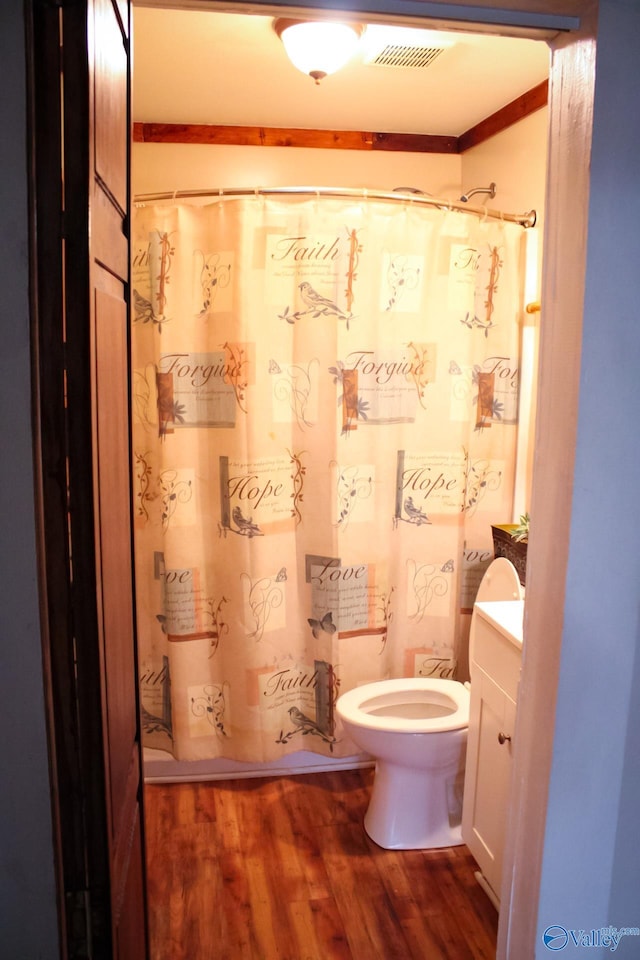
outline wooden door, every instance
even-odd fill
[[[43,534],[48,600],[48,624],[55,760],[65,956],[143,960],[147,955],[146,936],[141,764],[137,696],[130,491],[128,280],[130,0],[62,0],[61,11],[39,0],[34,3],[35,142],[39,361],[43,490]]]

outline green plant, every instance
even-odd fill
[[[511,533],[511,537],[518,542],[528,542],[530,519],[528,512],[520,516],[520,522]]]

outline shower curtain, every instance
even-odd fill
[[[135,210],[132,315],[134,504],[140,691],[145,743],[187,761],[219,757],[262,763],[302,749],[337,758],[357,752],[337,723],[334,707],[339,694],[361,683],[399,676],[464,677],[469,618],[477,585],[492,555],[490,524],[511,519],[517,430],[523,227],[401,199],[257,196],[143,206]]]

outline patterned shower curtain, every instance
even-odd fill
[[[337,758],[356,752],[337,722],[334,709],[338,695],[359,684],[396,676],[464,676],[469,618],[479,579],[492,556],[490,524],[510,521],[512,513],[518,406],[522,228],[511,223],[399,200],[266,197],[257,195],[191,205],[182,203],[139,207],[134,219],[133,306],[134,507],[141,698],[145,743],[187,761],[219,757],[262,763],[302,749]]]

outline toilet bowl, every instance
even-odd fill
[[[461,831],[462,791],[469,710],[469,692],[460,682],[449,680],[410,678],[375,682],[354,689],[337,698],[336,710],[349,737],[377,761],[372,793],[364,821],[366,833],[380,846],[387,849],[425,849],[462,844]]]
[[[461,844],[462,795],[469,714],[469,686],[453,680],[429,678],[403,678],[368,683],[342,694],[337,700],[336,710],[346,733],[358,747],[376,760],[376,768],[372,791],[364,822],[366,833],[384,849],[430,849]],[[508,559],[500,558],[489,565],[476,596],[480,601],[520,599],[522,594],[517,573]],[[473,641],[475,614],[471,622],[470,645]]]

